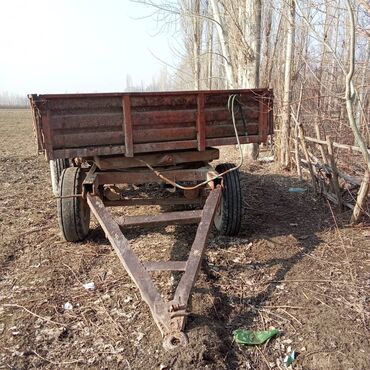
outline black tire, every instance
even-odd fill
[[[242,213],[242,196],[239,175],[239,171],[236,170],[223,175],[223,189],[219,207],[214,218],[214,224],[219,233],[226,236],[235,236],[240,232]],[[216,172],[221,173],[236,166],[234,164],[226,163],[225,164],[221,164],[216,167]]]
[[[68,168],[70,166],[69,161],[68,159],[56,159],[50,161],[50,172],[52,185],[52,189],[55,196],[59,195],[59,187],[60,177],[64,169]]]
[[[84,240],[89,231],[90,217],[90,210],[86,200],[79,196],[75,197],[58,198],[57,205],[59,226],[65,240],[71,242],[76,242]],[[82,184],[86,175],[79,167],[70,167],[62,171],[59,186],[59,195],[62,197],[73,195],[77,195],[82,193]]]

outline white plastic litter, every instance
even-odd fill
[[[94,282],[89,282],[84,284],[83,283],[83,287],[87,290],[95,290],[96,287]]]
[[[136,338],[137,342],[139,342],[143,339],[144,335],[144,333],[138,332],[137,339]]]
[[[124,303],[128,303],[132,301],[134,299],[130,296],[128,296],[124,299]]]
[[[66,310],[71,310],[73,309],[73,305],[69,302],[65,302],[67,303],[64,303],[63,308]]]

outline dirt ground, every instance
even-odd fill
[[[191,369],[283,369],[282,360],[292,349],[299,353],[292,369],[369,369],[369,262],[370,228],[365,225],[355,228],[346,227],[349,214],[335,215],[326,202],[313,194],[306,183],[276,169],[275,165],[255,163],[243,166],[241,174],[244,212],[242,230],[238,238],[221,237],[212,232],[204,263],[193,292],[192,309],[186,328],[190,346],[170,352],[163,350],[160,334],[138,292],[121,265],[97,223],[93,220],[91,233],[85,242],[78,244],[64,242],[59,234],[56,216],[56,202],[52,195],[47,162],[35,153],[30,114],[27,110],[0,110],[0,369],[9,369]],[[148,230],[133,230],[126,234],[140,257],[151,260],[169,258],[181,259],[186,255],[196,230],[196,226],[169,226]],[[244,347],[233,342],[232,331],[237,328],[262,329],[275,328],[281,330],[281,335],[262,346]],[[168,273],[156,277],[157,286],[168,296],[176,279]],[[157,207],[137,208],[121,210],[126,214],[156,212]],[[221,151],[225,161],[235,160],[236,153],[230,148]],[[289,187],[308,187],[304,194],[288,192]],[[88,292],[82,285],[93,281],[97,288]],[[74,307],[70,311],[62,308],[67,301]]]

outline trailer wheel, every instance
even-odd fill
[[[50,160],[50,170],[53,194],[58,197],[59,191],[59,182],[61,174],[63,170],[69,167],[69,160],[67,159],[57,159],[53,160]]]
[[[86,174],[78,167],[70,167],[62,171],[59,186],[59,194],[61,198],[58,198],[57,204],[59,227],[66,241],[75,242],[82,241],[87,235],[89,231],[90,217],[90,210],[86,200],[79,196],[78,195],[82,193],[82,184]]]
[[[239,175],[239,171],[236,170],[223,175],[223,186],[222,197],[214,219],[214,224],[216,228],[222,235],[229,236],[235,236],[239,233],[241,225],[242,209],[242,198]],[[221,173],[236,166],[234,164],[227,163],[216,166],[216,172]]]

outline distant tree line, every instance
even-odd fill
[[[158,76],[153,76],[151,81],[149,82],[140,81],[140,83],[134,81],[131,75],[129,74],[126,75],[125,87],[125,91],[130,92],[160,91],[171,90],[177,88],[174,84],[174,76],[168,72],[167,67],[165,66],[160,69]]]
[[[2,92],[0,92],[0,107],[13,108],[27,107],[28,105],[28,99],[26,96],[18,94],[13,94],[6,91]]]

